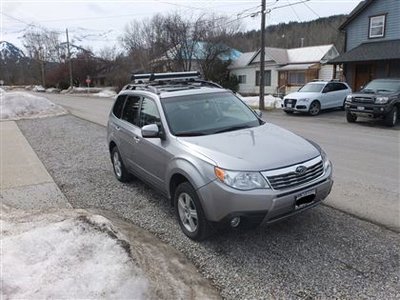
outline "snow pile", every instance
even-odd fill
[[[72,94],[79,93],[97,93],[101,92],[103,88],[93,87],[74,87],[71,89],[69,89],[69,93],[74,93]]]
[[[34,86],[32,90],[35,92],[44,92],[46,91],[44,87],[40,85],[35,85],[37,86]]]
[[[98,87],[73,87],[72,89],[70,88],[67,90],[60,91],[62,93],[79,94],[83,94],[95,97],[112,98],[113,98],[117,95],[113,87],[108,87],[104,88]]]
[[[116,96],[117,95],[115,91],[107,89],[103,90],[97,93],[91,95],[98,97],[112,98]]]
[[[120,233],[116,232],[109,220],[101,216],[81,213],[77,211],[61,211],[51,214],[30,214],[17,211],[10,211],[5,214],[2,210],[1,219],[2,269],[2,286],[0,298],[10,299],[146,299],[148,283],[135,261],[129,244]]]
[[[54,88],[48,88],[44,91],[46,91],[46,93],[59,93],[60,91],[60,89]]]
[[[282,99],[278,97],[275,97],[271,95],[266,95],[264,98],[265,109],[281,108],[282,106]],[[259,105],[259,98],[258,96],[246,97],[240,96],[240,97],[244,102],[250,106],[254,107],[258,107]]]
[[[38,118],[65,114],[67,113],[62,107],[57,105],[42,97],[35,96],[25,92],[6,92],[2,91],[0,95],[0,119],[14,120],[23,119]]]

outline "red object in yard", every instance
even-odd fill
[[[86,83],[89,85],[91,83],[91,79],[86,79]]]

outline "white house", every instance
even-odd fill
[[[338,56],[339,54],[335,46],[333,44],[327,45],[287,49],[274,48],[268,47],[265,48],[265,93],[270,94],[281,93],[286,94],[296,90],[306,83],[315,79],[332,80],[334,75],[334,66],[326,64],[328,61]],[[230,72],[238,77],[239,81],[239,92],[243,94],[259,94],[259,84],[260,50],[257,51],[244,53],[229,66]]]

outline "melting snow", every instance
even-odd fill
[[[13,120],[45,117],[65,114],[67,112],[62,107],[55,104],[43,97],[36,96],[25,92],[6,92],[2,89],[0,92],[0,119]]]
[[[109,220],[101,216],[82,214],[75,211],[40,214],[30,214],[17,211],[6,212],[2,211],[1,217],[2,287],[0,294],[0,298],[11,299],[97,299],[103,298],[122,299],[142,299],[146,298],[148,283],[141,270],[137,265],[128,244],[122,235],[114,230]]]
[[[282,100],[282,99],[278,97],[274,97],[270,95],[266,95],[264,98],[264,103],[266,108],[281,108]],[[239,96],[242,100],[243,101],[248,105],[258,107],[259,103],[259,97],[257,96],[247,97]]]

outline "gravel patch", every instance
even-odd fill
[[[293,298],[307,299],[312,298],[367,298],[390,299],[400,298],[400,238],[398,234],[367,222],[355,218],[325,206],[320,206],[307,212],[271,226],[263,225],[253,231],[226,230],[201,243],[194,242],[185,237],[181,231],[168,201],[137,179],[128,184],[119,183],[113,175],[106,142],[106,131],[104,127],[68,115],[64,116],[44,119],[19,121],[18,125],[58,185],[74,208],[96,208],[110,210],[151,232],[186,255],[197,267],[204,277],[209,278],[218,289],[223,297],[228,299]]]

